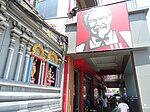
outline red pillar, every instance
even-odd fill
[[[80,105],[80,112],[83,112],[83,72],[80,72],[79,85],[80,89],[79,87],[80,91],[79,89],[80,97],[79,96],[80,101],[79,99]]]
[[[66,112],[67,111],[66,106],[66,102],[67,104],[66,100],[67,102],[67,83],[68,79],[67,81],[68,77],[68,66],[69,68],[68,63],[68,56],[66,56],[65,59],[67,62],[65,62],[64,71],[64,80],[63,93],[62,106],[62,112]]]
[[[44,75],[43,81],[43,85],[46,85],[46,78],[48,66],[48,63],[45,62]]]

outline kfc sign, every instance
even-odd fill
[[[118,2],[120,3],[110,5],[93,8],[87,10],[81,11],[78,12],[77,27],[76,53],[77,52],[83,52],[98,51],[107,50],[122,49],[131,48],[132,46],[131,36],[130,32],[130,28],[129,24],[128,15],[126,4],[126,2]]]

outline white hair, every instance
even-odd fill
[[[111,10],[107,7],[109,6],[102,6],[100,7],[92,8],[88,10],[85,11],[85,13],[84,18],[83,18],[86,24],[88,24],[86,22],[89,15],[89,14],[94,13],[95,13],[101,16],[101,15],[108,16],[112,21],[112,15]]]

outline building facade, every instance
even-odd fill
[[[78,5],[81,9],[85,8],[92,7],[99,3],[101,5],[103,1],[79,0],[77,4],[76,1],[66,0],[61,1],[55,0],[31,0],[12,0],[8,1],[2,0],[0,8],[0,41],[1,45],[0,49],[1,61],[0,73],[1,81],[0,79],[1,90],[0,94],[1,100],[1,107],[0,111],[4,112],[11,111],[30,111],[28,112],[37,111],[51,111],[74,112],[72,111],[82,112],[86,108],[84,101],[88,98],[91,102],[91,109],[96,109],[96,104],[95,99],[99,93],[102,95],[106,88],[105,87],[102,75],[111,74],[122,74],[123,80],[121,79],[117,87],[120,87],[122,93],[124,93],[124,85],[126,88],[126,93],[128,97],[134,97],[130,100],[138,100],[134,106],[137,112],[150,112],[149,94],[150,88],[146,87],[149,82],[149,75],[150,61],[149,57],[150,49],[149,51],[150,39],[147,24],[146,16],[148,11],[148,7],[138,8],[135,0],[127,2],[129,21],[131,33],[132,47],[124,50],[115,50],[103,52],[100,51],[96,52],[76,53],[77,23],[77,16],[70,19],[66,15]],[[122,65],[125,65],[118,71],[100,72],[104,65],[105,67],[109,66],[116,67],[115,63],[97,63],[99,62],[117,60],[119,55],[119,59],[123,57]],[[99,68],[90,65],[88,59],[92,60]],[[36,10],[26,3],[28,2],[37,8]],[[47,4],[51,4],[54,3],[53,7],[48,7]],[[67,44],[67,37],[68,35],[68,47]],[[38,15],[41,13],[42,17]],[[120,65],[119,60],[117,64]],[[65,55],[67,49],[67,55]],[[113,83],[109,84],[113,86]],[[39,1],[39,3],[35,2]],[[82,38],[84,38],[83,34]]]
[[[95,95],[94,91],[104,91],[103,81],[103,77],[100,75],[113,73],[115,71],[103,72],[98,72],[91,66],[87,60],[82,60],[86,57],[90,58],[95,63],[100,66],[99,69],[101,69],[104,65],[105,67],[110,65],[114,67],[116,63],[98,64],[99,60],[107,61],[112,58],[116,59],[117,55],[122,56],[123,54],[123,60],[121,64],[125,66],[116,74],[122,74],[124,82],[120,78],[121,82],[120,85],[116,87],[123,87],[120,90],[122,94],[126,91],[127,97],[134,97],[132,98],[139,101],[133,103],[137,103],[132,107],[140,107],[135,111],[144,112],[149,112],[150,107],[148,94],[149,88],[144,88],[146,87],[145,80],[148,84],[149,74],[148,76],[149,66],[149,39],[149,35],[148,26],[146,18],[148,11],[148,7],[137,7],[136,0],[127,1],[128,12],[130,29],[131,33],[131,40],[132,46],[129,50],[121,51],[123,50],[113,51],[106,51],[106,54],[102,52],[94,53],[76,53],[76,43],[77,33],[78,27],[77,29],[78,20],[76,16],[70,19],[67,18],[65,14],[73,11],[77,5],[81,10],[85,8],[91,8],[97,5],[105,5],[105,3],[109,3],[111,1],[103,0],[97,0],[89,1],[91,0],[86,0],[81,1],[81,0],[75,1],[68,0],[64,1],[57,1],[57,7],[61,5],[61,7],[53,9],[58,11],[55,12],[55,16],[46,18],[46,21],[50,24],[54,25],[58,31],[65,33],[65,35],[69,37],[68,42],[67,56],[65,60],[68,60],[65,64],[64,79],[63,104],[63,112],[83,111],[84,107],[84,101],[87,95],[91,100],[92,108],[95,109]],[[50,1],[46,0],[39,5],[41,5],[45,3]],[[81,32],[83,39],[85,33]],[[124,85],[127,88],[124,91]],[[140,59],[144,56],[144,60]],[[119,18],[123,15],[120,14]],[[118,0],[114,0],[119,3]],[[94,59],[96,56],[98,59]],[[113,86],[113,83],[109,84]],[[40,11],[41,9],[36,8]],[[65,22],[65,28],[63,24],[64,24]],[[123,9],[118,9],[121,10]]]
[[[149,97],[147,96],[149,89],[146,85],[146,81],[148,84],[149,77],[148,72],[150,67],[149,58],[149,49],[150,39],[147,21],[146,16],[148,12],[148,7],[140,7],[133,6],[135,2],[127,1],[128,8],[127,10],[128,12],[130,29],[131,33],[131,41],[132,45],[129,49],[121,50],[113,50],[115,49],[109,51],[108,48],[96,49],[96,52],[92,49],[89,50],[89,43],[84,51],[83,52],[81,46],[78,51],[76,47],[78,43],[77,39],[79,35],[82,42],[88,33],[83,33],[87,30],[83,30],[85,23],[78,27],[80,21],[79,20],[85,13],[81,13],[78,17],[77,22],[71,23],[66,24],[66,35],[69,35],[68,42],[68,52],[67,50],[68,57],[66,58],[68,61],[68,67],[66,64],[68,70],[66,76],[68,80],[66,86],[67,87],[66,92],[67,94],[65,98],[67,103],[69,100],[69,104],[63,105],[65,108],[64,112],[69,112],[77,109],[77,111],[82,111],[86,109],[84,101],[90,97],[91,103],[91,109],[95,109],[95,91],[97,88],[100,94],[105,90],[103,84],[103,77],[99,77],[107,74],[121,74],[121,78],[122,77],[116,87],[119,87],[122,94],[126,91],[126,94],[129,99],[132,106],[131,111],[142,112],[149,112],[150,110]],[[115,61],[119,58],[115,58],[119,55],[124,57],[124,61],[122,61],[122,66],[121,70],[113,72],[111,68],[119,65],[119,61],[115,64],[111,59],[110,63],[103,63],[110,60],[110,58],[114,58]],[[111,70],[103,70],[104,67],[107,68],[107,66],[112,66],[108,69],[111,69]],[[123,25],[118,25],[119,29],[127,23],[123,22],[122,21]],[[123,12],[118,18],[119,19],[124,16]],[[112,48],[116,47],[117,49],[121,46],[114,45]],[[79,90],[77,92],[73,92],[76,90],[75,84]],[[80,30],[79,28],[83,29],[80,33],[76,33]],[[71,70],[72,68],[75,72],[73,77],[73,72],[69,70]],[[95,24],[91,22],[93,21],[89,21],[89,24]],[[128,34],[124,36],[128,39]],[[99,67],[98,73],[96,68],[96,67]],[[111,87],[114,83],[110,83]],[[118,11],[123,9],[118,8]],[[91,63],[92,67],[88,64]],[[119,4],[119,2],[115,4],[117,5]],[[93,10],[90,7],[89,10]],[[78,84],[75,83],[77,80]],[[98,63],[101,61],[102,63]],[[100,13],[103,14],[103,12]],[[74,82],[71,81],[74,80]],[[83,11],[85,10],[80,10]]]
[[[64,58],[66,50],[67,42],[67,37],[61,34],[47,24],[41,17],[34,8],[31,7],[26,1],[22,0],[23,1],[13,0],[8,1],[2,0],[0,2],[0,58],[1,56],[0,63],[1,63],[0,70],[0,97],[1,101],[0,103],[1,107],[0,112],[11,112],[24,111],[28,112],[37,111],[55,111],[57,112],[62,110],[62,99],[64,63]]]

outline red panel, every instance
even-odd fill
[[[40,60],[42,60],[44,59],[39,56],[35,54],[31,53],[30,55]]]
[[[69,70],[68,65],[68,58],[70,57],[66,56],[65,58],[66,62],[65,61],[65,65],[64,69],[65,67],[64,72],[64,82],[63,93],[63,97],[62,108],[62,112],[66,112],[66,105],[67,91],[67,81],[68,77],[67,79],[68,75],[68,68]]]
[[[78,59],[73,61],[75,67],[79,69],[79,70],[84,72],[85,73],[93,75],[97,75],[97,74],[92,68],[88,62],[84,59]]]
[[[48,66],[48,63],[45,63],[44,74],[43,85],[46,85],[46,78]]]
[[[112,29],[116,30],[120,30],[118,31],[123,30],[130,30],[129,22],[128,18],[127,7],[126,9],[126,5],[123,1],[123,3],[119,3],[114,5],[110,5],[109,7],[111,10],[113,15],[111,16],[113,16],[112,23]]]

